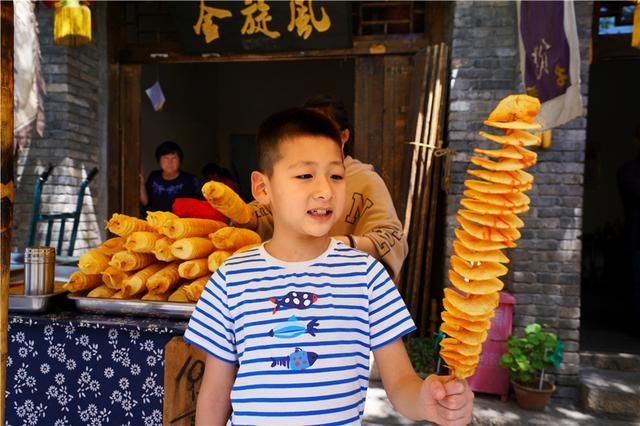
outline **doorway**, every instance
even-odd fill
[[[585,161],[582,272],[581,349],[609,352],[640,353],[640,333],[639,324],[640,300],[633,296],[632,272],[633,262],[629,248],[618,174],[621,166],[640,155],[640,144],[634,145],[634,130],[640,126],[640,114],[636,103],[640,92],[640,50],[630,48],[630,29],[625,30],[624,25],[614,28],[616,22],[624,23],[624,19],[615,19],[615,13],[625,13],[623,8],[608,10],[601,5],[594,10],[593,46],[594,54],[589,75],[589,98],[586,155]]]
[[[181,146],[184,153],[183,170],[202,178],[202,169],[208,163],[213,162],[230,170],[239,184],[241,196],[247,201],[251,200],[249,175],[256,163],[254,137],[260,122],[270,114],[285,108],[302,105],[307,98],[321,94],[329,94],[343,99],[353,124],[355,80],[355,60],[350,58],[335,59],[249,62],[150,64],[141,66],[141,85],[144,90],[159,81],[166,100],[165,104],[160,111],[154,111],[151,102],[143,95],[141,109],[140,151],[142,168],[146,174],[157,168],[154,152],[156,146],[166,140],[173,140]]]

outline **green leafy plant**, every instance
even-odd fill
[[[423,374],[429,374],[433,372],[435,364],[434,353],[434,339],[427,337],[415,337],[407,339],[406,344],[407,352],[411,362],[416,372]]]
[[[563,360],[564,345],[554,333],[546,332],[543,326],[537,323],[532,323],[526,327],[524,337],[509,336],[507,344],[507,352],[500,358],[500,366],[508,370],[511,378],[516,382],[526,386],[542,388],[545,371],[553,367],[557,368]]]

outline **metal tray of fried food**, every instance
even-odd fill
[[[27,313],[40,313],[48,311],[51,306],[53,299],[62,293],[58,292],[44,295],[33,295],[13,294],[9,294],[9,305],[8,309],[10,312]]]
[[[69,294],[66,296],[75,303],[76,308],[80,311],[90,313],[126,315],[150,317],[163,317],[183,319],[189,319],[195,307],[195,303],[165,302],[136,300],[97,298],[91,298]]]

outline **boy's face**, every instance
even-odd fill
[[[180,166],[180,159],[178,155],[174,153],[163,155],[159,158],[159,163],[160,169],[164,172],[168,174],[175,174],[179,172]]]
[[[297,136],[279,143],[279,159],[274,163],[272,177],[256,172],[252,176],[254,196],[260,203],[270,205],[274,218],[274,231],[280,233],[279,237],[302,237],[306,236],[321,237],[327,235],[331,228],[341,216],[344,210],[346,193],[345,172],[341,149],[334,141],[322,136]],[[257,181],[263,183],[256,186]]]

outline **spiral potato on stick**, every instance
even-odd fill
[[[481,169],[467,169],[469,175],[479,178],[465,180],[464,198],[459,203],[465,208],[460,210],[456,219],[461,228],[454,230],[457,239],[452,243],[455,254],[451,256],[448,276],[453,288],[445,288],[444,294],[441,331],[447,335],[440,343],[440,355],[455,377],[464,378],[473,375],[479,361],[481,350],[500,299],[500,292],[505,284],[498,278],[509,272],[505,264],[510,262],[501,249],[515,247],[524,224],[517,215],[529,210],[530,198],[522,192],[530,189],[533,183],[533,176],[522,170],[536,164],[537,154],[523,147],[539,145],[540,138],[526,131],[541,128],[534,120],[541,105],[537,99],[526,95],[511,95],[501,101],[484,124],[504,130],[501,136],[480,131],[481,136],[502,145],[499,149],[474,149],[474,153],[487,157],[471,157],[471,163]]]

